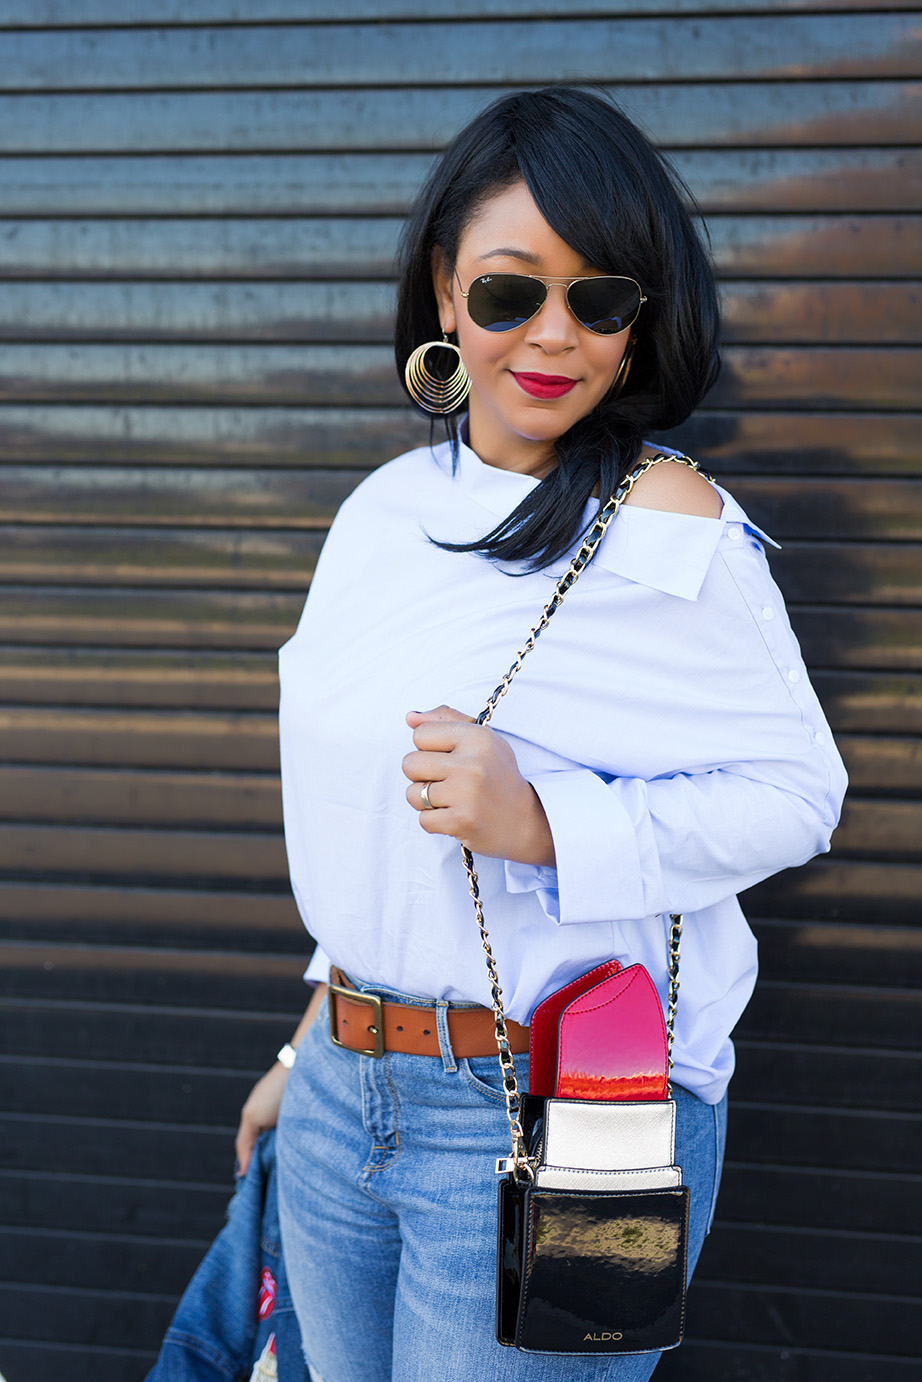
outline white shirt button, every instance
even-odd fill
[[[795,667],[788,670],[787,676],[790,683],[795,684],[800,681],[800,672]]]
[[[742,528],[738,525],[731,525],[726,529],[728,538],[735,541],[740,540],[742,536]]]
[[[766,620],[770,620],[774,618],[774,608],[770,605],[765,605],[761,611],[762,617]]]
[[[822,731],[814,732],[814,742],[818,745],[823,745],[826,741],[826,735]]]

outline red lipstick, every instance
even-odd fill
[[[521,388],[530,395],[538,398],[551,399],[561,397],[566,394],[575,386],[578,381],[569,377],[549,375],[534,373],[523,373],[512,371],[513,377]]]

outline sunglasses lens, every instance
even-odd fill
[[[572,312],[586,328],[597,334],[606,335],[617,334],[631,325],[638,315],[641,297],[639,286],[632,279],[616,277],[587,278],[571,285],[568,291],[568,299]]]
[[[545,300],[548,291],[540,281],[516,274],[497,274],[483,276],[474,280],[470,287],[467,300],[469,314],[476,325],[493,332],[506,332],[519,327],[535,315]]]

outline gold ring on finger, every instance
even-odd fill
[[[429,790],[432,784],[433,785],[431,781],[422,784],[421,793],[423,805],[423,809],[436,809],[434,805],[430,800],[429,795]]]

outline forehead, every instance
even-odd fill
[[[482,203],[465,228],[459,243],[458,260],[467,263],[479,262],[495,265],[505,262],[511,267],[547,269],[554,264],[560,274],[577,273],[594,267],[563,240],[545,219],[524,182],[518,182],[495,193]]]

